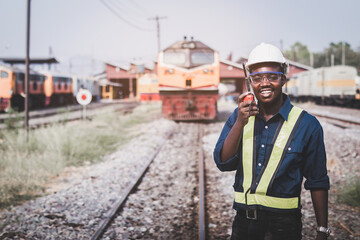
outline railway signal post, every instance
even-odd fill
[[[85,89],[80,89],[76,97],[78,103],[83,106],[82,118],[85,119],[86,119],[86,105],[87,105],[91,102],[92,98],[92,96],[91,92]]]

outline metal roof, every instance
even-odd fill
[[[45,64],[56,63],[60,63],[54,58],[30,58],[29,61],[30,64]],[[3,61],[4,63],[13,64],[25,64],[25,58],[0,58],[0,61]]]
[[[295,67],[301,68],[306,70],[310,70],[314,68],[310,66],[309,66],[293,61],[292,61],[288,59],[287,60],[289,64],[290,65],[297,66]]]
[[[188,41],[184,40],[186,41],[179,41],[171,45],[164,50],[165,51],[171,49],[182,49],[199,50],[197,49],[204,50],[209,50],[214,51],[213,49],[203,43],[199,41]],[[195,44],[195,47],[193,48],[183,48],[184,44],[191,44],[191,43]]]
[[[241,64],[231,61],[223,59],[220,59],[220,62],[240,69],[243,69],[243,66]]]

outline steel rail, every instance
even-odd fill
[[[199,240],[203,240],[206,239],[206,215],[205,194],[205,175],[204,160],[204,156],[201,142],[202,142],[203,131],[201,125],[199,125],[199,128],[198,143],[200,143],[199,152],[198,164],[199,170]]]
[[[31,119],[47,117],[49,116],[56,115],[62,112],[71,112],[80,111],[82,110],[82,106],[78,104],[73,104],[75,105],[62,106],[51,108],[46,108],[37,110],[33,110],[29,112],[29,116]],[[115,101],[113,102],[98,102],[87,105],[87,109],[94,109],[115,105],[121,105],[138,104],[137,102],[133,101],[126,101],[118,102],[120,101]],[[0,113],[0,123],[2,123],[6,120],[12,117],[7,113]],[[19,117],[24,117],[25,113],[23,112],[14,112],[13,115],[15,115]]]
[[[149,160],[138,174],[133,183],[130,184],[125,190],[123,194],[118,200],[111,208],[108,212],[107,216],[101,223],[96,231],[91,238],[91,240],[98,240],[109,226],[116,214],[121,208],[123,204],[124,204],[128,197],[136,188],[141,181],[145,174],[149,168],[150,165],[157,156],[162,148],[165,144],[168,139],[170,139],[173,133],[170,133],[162,142],[155,152],[150,158]]]
[[[317,117],[326,119],[333,120],[349,124],[351,124],[355,125],[360,126],[360,121],[349,120],[347,119],[335,117],[332,117],[327,115],[316,113],[310,113],[313,115],[317,116]]]
[[[79,109],[68,111],[70,112],[60,112],[42,115],[42,116],[38,115],[32,119],[29,125],[32,128],[37,128],[41,126],[47,126],[47,125],[59,122],[68,122],[82,119],[82,110],[80,107]],[[125,112],[130,109],[132,109],[139,105],[138,103],[132,102],[127,102],[116,107],[114,111],[118,112],[119,111],[125,111]],[[89,108],[88,113],[90,119],[92,115],[93,116],[98,114],[96,113],[91,113],[91,111],[104,107],[110,107],[114,105],[100,105],[98,106]],[[12,123],[12,127],[17,128],[21,127],[23,123],[23,121],[16,121],[16,116],[14,120]],[[2,129],[6,128],[6,124],[4,123],[0,123],[0,129]],[[65,117],[61,118],[61,117],[57,118],[57,117],[62,115]],[[10,121],[12,120],[7,120]]]

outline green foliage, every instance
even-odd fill
[[[334,65],[341,65],[342,63],[343,50],[344,48],[345,60],[345,65],[348,65],[353,66],[357,68],[360,66],[360,51],[357,52],[352,49],[351,48],[350,44],[349,44],[345,42],[343,48],[343,42],[335,43],[331,42],[330,44],[323,52],[317,53],[315,58],[314,59],[314,67],[331,66],[332,62],[332,57]]]
[[[9,129],[14,129],[20,126],[16,126],[23,120],[23,117],[19,114],[20,113],[12,108],[9,108],[8,112],[7,113],[8,117],[5,121],[6,128]]]
[[[358,179],[354,180],[350,183],[351,184],[345,186],[339,194],[339,196],[338,196],[340,201],[350,206],[360,206],[360,180]]]
[[[359,73],[360,69],[360,47],[356,50],[352,49],[349,43],[344,42],[339,42],[337,43],[331,42],[328,47],[326,47],[323,51],[317,52],[313,52],[313,67],[316,68],[322,67],[331,66],[333,60],[333,65],[342,65],[343,48],[344,49],[345,59],[345,65],[353,66],[357,68]],[[310,58],[311,54],[306,45],[299,42],[297,42],[291,46],[289,50],[285,50],[284,54],[288,59],[307,65],[311,66]]]
[[[37,196],[42,194],[49,179],[58,175],[67,167],[72,166],[80,166],[86,163],[95,163],[103,160],[103,156],[111,152],[128,141],[135,136],[131,131],[139,124],[148,122],[160,115],[160,106],[156,105],[147,106],[140,106],[131,113],[125,116],[118,113],[100,114],[91,121],[86,121],[70,122],[66,123],[62,122],[47,127],[29,131],[29,140],[26,141],[25,129],[10,129],[0,130],[0,209]]]
[[[285,56],[289,59],[306,65],[310,65],[310,53],[306,45],[301,44],[300,42],[297,42],[291,46],[291,50],[287,50],[284,52]]]

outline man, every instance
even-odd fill
[[[282,87],[285,83],[288,65],[280,50],[273,45],[262,43],[251,51],[246,67],[253,91],[258,102],[243,99],[250,93],[242,93],[238,99],[238,106],[225,124],[214,150],[214,159],[217,166],[221,171],[229,171],[236,170],[234,187],[235,193],[234,208],[237,212],[233,222],[231,239],[279,239],[294,240],[302,238],[301,205],[300,195],[303,176],[306,180],[304,185],[307,190],[310,190],[318,227],[314,232],[315,239],[326,239],[330,232],[327,225],[328,219],[328,199],[329,179],[327,175],[325,151],[322,128],[317,119],[299,108],[292,105],[288,96],[282,92]]]

